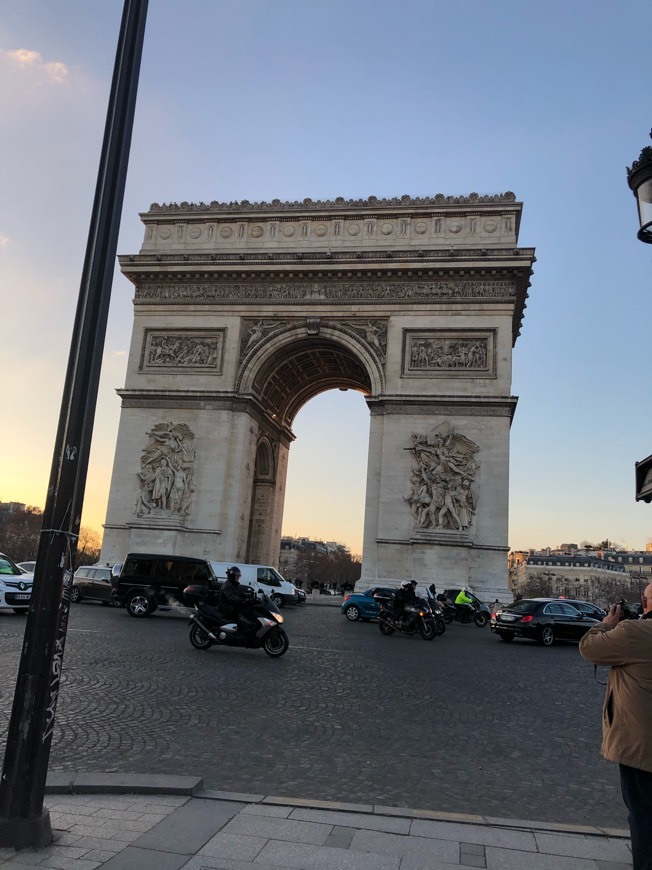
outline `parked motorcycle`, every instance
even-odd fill
[[[472,622],[477,626],[481,628],[486,626],[489,622],[490,618],[490,611],[486,604],[478,600],[475,596],[470,596],[474,599],[472,606],[458,609],[456,605],[450,601],[442,594],[436,596],[442,608],[444,622],[447,624],[457,621],[461,624],[469,624]]]
[[[193,606],[194,610],[189,619],[190,630],[189,637],[191,643],[196,649],[205,650],[214,645],[221,645],[251,648],[262,648],[269,656],[277,658],[285,654],[289,647],[289,639],[281,625],[284,619],[275,603],[262,591],[256,593],[244,586],[240,594],[252,593],[245,599],[237,622],[224,617],[215,606],[216,596],[204,586],[190,586],[184,589],[184,600]]]
[[[406,605],[402,613],[397,615],[392,606],[393,598],[389,599],[377,597],[380,603],[380,610],[378,618],[379,628],[382,634],[388,636],[398,631],[412,636],[418,634],[425,640],[431,640],[442,633],[438,628],[434,617],[426,600],[417,597],[414,603]]]

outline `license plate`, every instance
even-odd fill
[[[29,600],[31,596],[28,594],[15,594],[14,597],[18,600]]]
[[[513,615],[505,614],[501,614],[499,618],[500,623],[501,622],[514,622],[517,618]]]

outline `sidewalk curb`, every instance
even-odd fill
[[[54,771],[48,773],[45,790],[46,795],[59,794],[149,794],[184,795],[191,796],[204,787],[202,777],[148,774],[94,773],[67,773]]]
[[[202,777],[136,774],[104,773],[65,773],[56,771],[48,774],[46,785],[46,795],[69,794],[122,794],[183,795],[202,800],[231,801],[253,804],[288,806],[365,815],[386,816],[520,830],[525,829],[542,832],[629,839],[629,830],[606,827],[509,819],[470,814],[441,812],[432,810],[387,806],[379,804],[361,804],[281,796],[239,793],[203,788]]]

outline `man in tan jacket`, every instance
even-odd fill
[[[601,623],[592,627],[582,639],[579,648],[583,657],[595,665],[610,666],[607,688],[603,710],[603,739],[601,751],[605,759],[619,763],[622,795],[628,809],[634,870],[652,870],[652,583],[647,586],[642,595],[643,615],[639,620],[621,620],[621,605],[613,605]]]

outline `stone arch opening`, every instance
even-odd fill
[[[298,411],[312,398],[322,392],[333,388],[358,390],[366,396],[371,394],[372,386],[368,372],[358,358],[349,350],[340,346],[329,340],[322,340],[317,343],[310,341],[299,342],[285,348],[260,368],[253,384],[254,393],[272,416],[282,425],[291,426]]]

